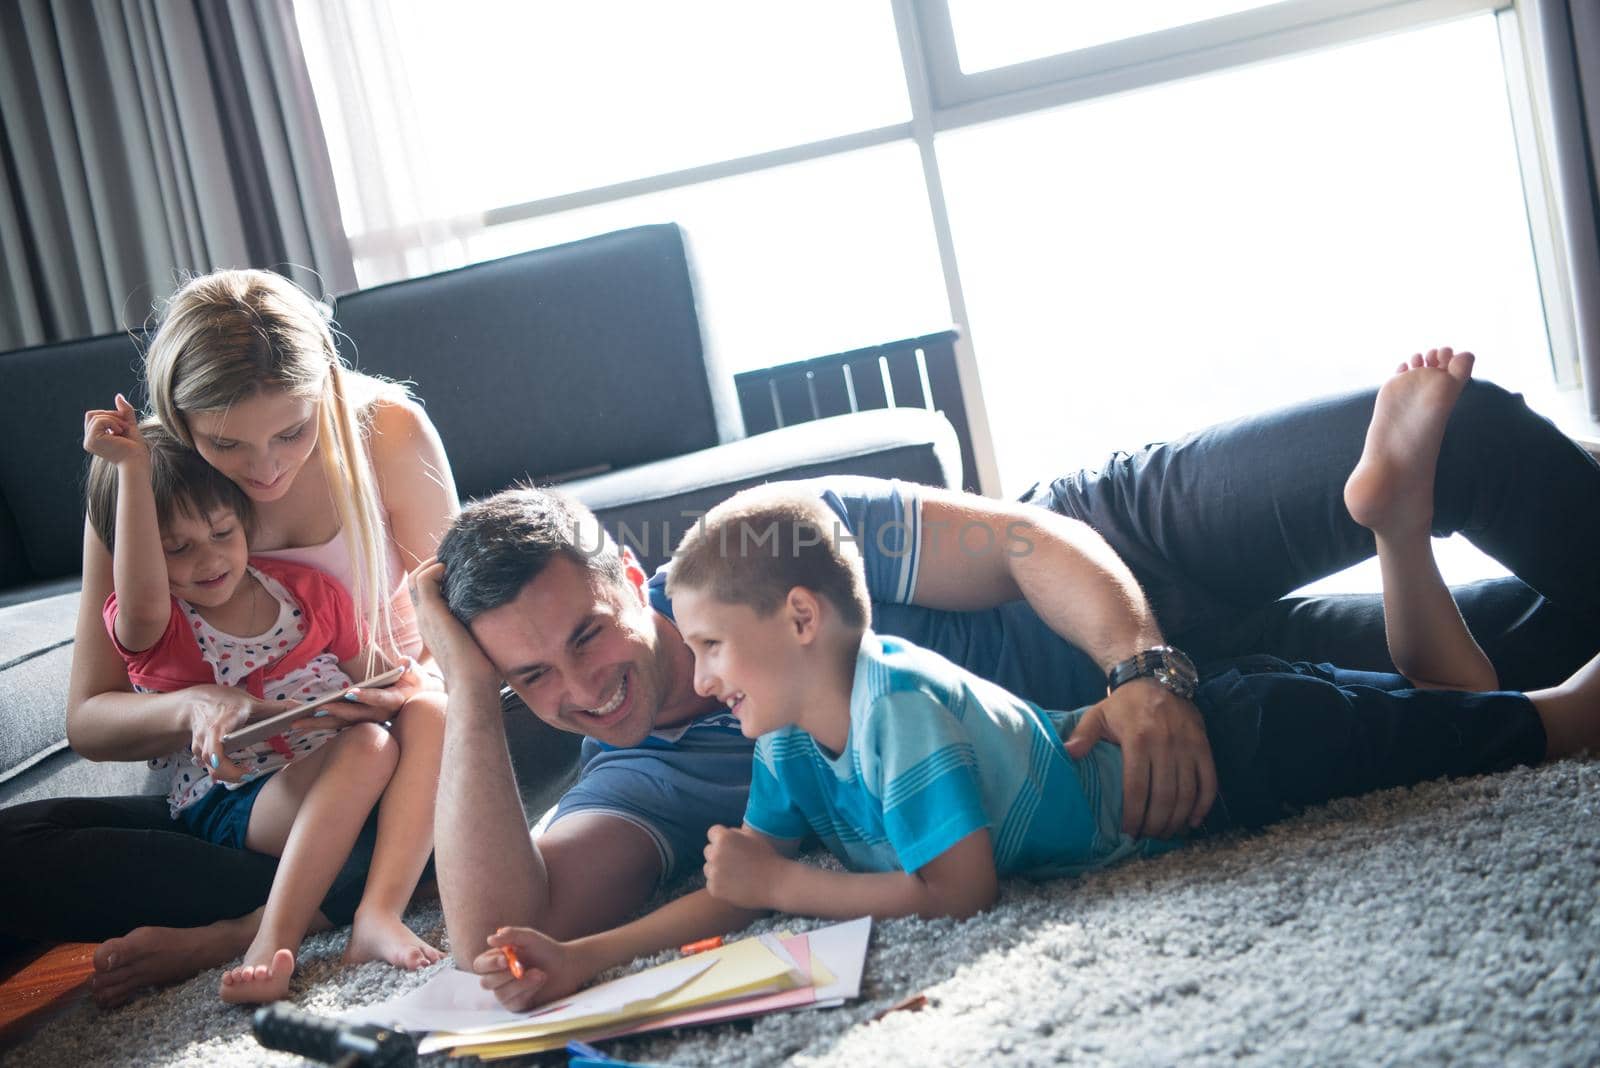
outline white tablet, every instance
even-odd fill
[[[305,717],[319,707],[342,699],[343,694],[352,689],[379,688],[391,685],[404,674],[407,666],[403,664],[355,684],[307,701],[285,711],[246,725],[222,737],[224,752],[229,752],[283,733],[295,721]]]

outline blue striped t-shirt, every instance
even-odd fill
[[[1081,762],[1066,756],[1058,732],[1070,729],[1075,713],[1049,713],[929,651],[898,638],[866,632],[858,655],[850,702],[850,730],[845,752],[830,755],[799,727],[785,727],[758,738],[745,822],[767,836],[797,840],[810,830],[853,871],[916,871],[979,828],[990,831],[996,869],[1001,874],[1063,875],[1096,869],[1132,855],[1164,851],[1176,843],[1133,839],[1121,834],[1121,760],[1119,748],[1102,742]]]

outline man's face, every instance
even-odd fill
[[[468,628],[507,683],[537,715],[550,725],[618,746],[637,745],[652,730],[666,695],[668,669],[645,592],[643,573],[630,567],[625,582],[617,584],[566,557],[557,556],[511,602],[477,616]]]

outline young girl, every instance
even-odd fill
[[[712,827],[705,853],[706,887],[623,927],[563,943],[520,926],[496,932],[472,965],[505,1006],[518,1011],[569,992],[599,972],[640,955],[741,927],[770,909],[825,917],[966,916],[994,904],[1001,875],[1077,873],[1182,844],[1122,834],[1121,754],[1114,745],[1061,745],[1081,714],[1047,713],[906,640],[870,632],[864,569],[853,543],[826,534],[837,529],[834,514],[812,494],[775,488],[745,492],[711,511],[678,547],[667,582],[677,624],[694,655],[695,690],[728,705],[747,736],[759,736],[743,828]],[[1473,775],[1572,755],[1600,744],[1600,657],[1558,687],[1523,694],[1493,691],[1495,677],[1441,582],[1428,549],[1433,471],[1446,420],[1470,373],[1472,357],[1444,352],[1409,364],[1381,390],[1364,452],[1346,491],[1351,514],[1378,534],[1391,646],[1408,679],[1247,656],[1199,677],[1175,650],[1164,650],[1167,666],[1201,711],[1217,762],[1218,796],[1204,831],[1262,826],[1296,807],[1449,775]],[[850,870],[832,872],[794,860],[801,838],[814,833]],[[1137,676],[1129,684],[1170,685]]]
[[[93,455],[88,483],[89,522],[113,554],[114,591],[105,603],[104,620],[139,692],[169,692],[210,684],[243,688],[264,702],[263,711],[346,689],[385,658],[363,640],[349,595],[336,582],[312,567],[248,556],[249,499],[232,483],[154,424],[139,427],[131,405],[119,394],[115,409],[89,413],[83,446]],[[391,735],[376,723],[361,723],[341,731],[296,724],[281,735],[228,752],[223,737],[229,721],[214,719],[193,730],[188,751],[150,761],[173,772],[168,801],[171,815],[201,839],[281,857],[256,938],[243,966],[225,973],[220,995],[229,1002],[260,1002],[284,997],[294,965],[294,954],[373,806],[390,785],[402,754]],[[411,888],[398,896],[371,885],[361,907],[397,927]],[[419,871],[430,847],[427,839],[390,838],[407,851],[401,866]],[[440,952],[413,936],[410,955],[419,963],[437,961]],[[410,706],[402,706],[395,719],[404,723]]]

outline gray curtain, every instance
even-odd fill
[[[338,210],[332,171],[288,0],[0,0],[0,350],[140,326],[183,276],[221,267],[255,266],[279,270],[318,295],[354,289],[353,264]]]
[[[1560,205],[1564,231],[1561,236],[1567,261],[1577,340],[1587,403],[1591,415],[1600,420],[1600,193],[1596,190],[1600,168],[1600,36],[1600,4],[1593,0],[1531,0],[1522,10],[1534,20],[1533,35],[1539,43],[1546,75],[1552,132],[1552,179]]]

